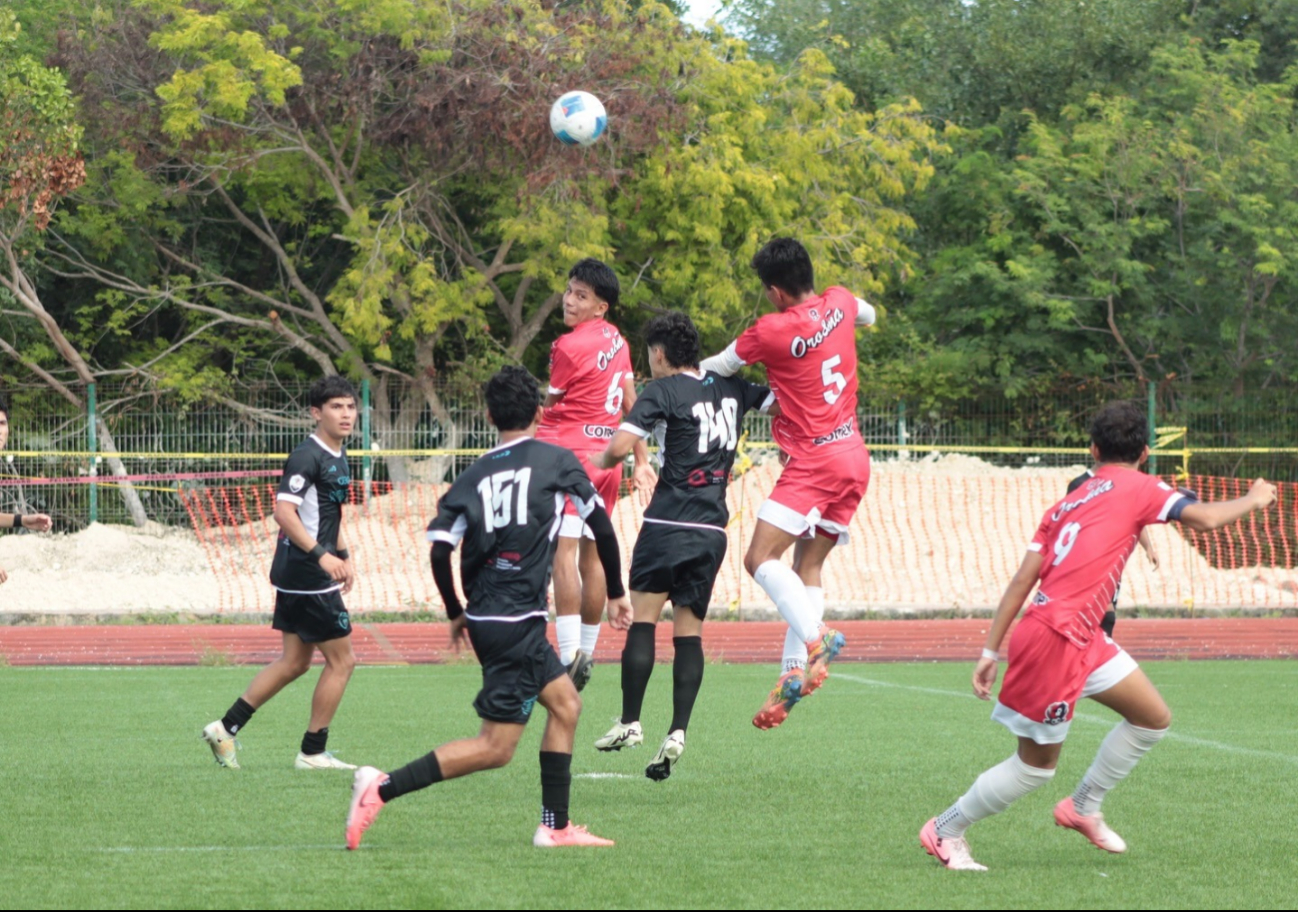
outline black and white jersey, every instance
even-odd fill
[[[343,504],[347,502],[351,480],[345,450],[333,451],[314,433],[293,451],[286,462],[276,499],[293,503],[305,528],[328,553],[336,552]],[[280,591],[294,593],[320,593],[340,588],[341,584],[333,580],[310,555],[293,544],[281,529],[270,573],[271,583]]]
[[[530,617],[547,617],[547,594],[555,548],[566,497],[571,499],[583,520],[603,504],[580,462],[570,450],[524,437],[490,449],[459,476],[438,503],[438,514],[428,527],[428,541],[464,545],[460,570],[467,601],[466,614],[470,620],[516,622]]]
[[[653,435],[659,445],[660,476],[651,501],[645,512],[644,521],[724,530],[729,518],[725,494],[745,414],[755,408],[769,408],[774,399],[769,389],[735,377],[725,377],[712,373],[684,371],[647,384],[620,428],[645,438]]]
[[[1088,468],[1083,474],[1073,479],[1067,487],[1067,493],[1071,494],[1094,477],[1094,471]]]

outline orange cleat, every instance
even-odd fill
[[[769,694],[766,702],[753,719],[753,725],[762,730],[768,730],[778,726],[786,720],[791,709],[803,697],[804,675],[802,669],[792,669],[781,676],[776,686]]]

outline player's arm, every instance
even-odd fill
[[[1178,521],[1183,525],[1196,531],[1210,531],[1233,523],[1255,510],[1267,508],[1277,500],[1277,490],[1275,485],[1258,478],[1252,484],[1247,494],[1234,500],[1209,503],[1202,503],[1184,497],[1173,504],[1167,515],[1168,519]]]
[[[863,299],[859,297],[855,299],[857,304],[857,314],[854,322],[857,327],[872,327],[876,325],[877,319],[877,314],[875,308]]]
[[[290,498],[282,493],[277,498],[273,514],[276,523],[293,544],[316,559],[320,567],[336,582],[346,583],[347,571],[344,561],[326,551],[304,526],[297,509],[302,499],[294,497]],[[286,477],[290,470],[285,469]]]
[[[657,483],[657,475],[652,466],[646,441],[640,438],[633,443],[634,461],[632,483],[637,490],[652,491]],[[624,394],[622,405],[623,417],[630,414],[638,398],[633,377],[629,372],[621,382]],[[604,468],[612,468],[611,464]]]
[[[1157,553],[1151,537],[1146,527],[1141,532],[1139,538],[1139,542],[1147,557],[1155,570],[1159,565],[1159,561]]]
[[[435,584],[450,622],[450,647],[457,650],[461,647],[467,622],[464,616],[464,607],[457,593],[451,563],[451,554],[462,539],[469,525],[465,514],[453,508],[454,487],[439,505],[438,515],[429,525],[427,537],[431,544],[430,553],[430,562]]]
[[[990,692],[996,678],[1000,649],[1008,630],[1019,613],[1039,578],[1044,559],[1042,551],[1030,550],[1023,559],[1001,598],[984,646],[983,656],[978,660],[973,677],[974,692],[981,699],[990,699]]]
[[[727,348],[718,354],[702,360],[699,367],[705,371],[709,371],[725,377],[732,376],[749,363],[738,354],[739,339],[731,343]]]
[[[346,541],[343,521],[341,513],[335,543],[335,554],[343,562],[346,575],[343,583],[342,594],[348,594],[354,585],[355,577],[355,565],[352,560]]]
[[[48,532],[52,525],[52,518],[45,514],[0,513],[0,528],[15,529],[19,528],[28,529],[38,532]]]
[[[632,609],[621,578],[620,547],[613,525],[603,506],[595,504],[585,519],[595,538],[596,549],[605,575],[607,594],[609,623],[616,629],[629,630],[632,617]]]
[[[601,453],[592,458],[597,467],[607,470],[613,468],[622,462],[633,450],[645,446],[645,439],[641,434],[627,430],[624,424],[614,435],[606,449]]]

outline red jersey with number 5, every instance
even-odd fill
[[[1191,502],[1183,494],[1153,476],[1132,469],[1108,465],[1095,470],[1094,476],[1053,506],[1044,516],[1028,549],[1043,554],[1040,585],[1029,610],[1079,648],[1085,648],[1100,629],[1100,623],[1111,603],[1125,566],[1145,526],[1179,518],[1182,509]]]
[[[856,326],[859,308],[855,295],[837,285],[786,311],[764,315],[737,339],[734,353],[747,364],[761,362],[766,366],[768,382],[779,403],[782,414],[772,420],[772,431],[775,442],[791,456],[806,459],[832,458],[840,446],[864,446],[856,421],[858,380],[857,375]]]
[[[625,342],[617,328],[603,319],[593,319],[580,324],[553,342],[550,363],[549,394],[561,396],[557,403],[545,410],[536,438],[579,452],[604,449],[622,420],[625,381],[632,377],[632,366]]]

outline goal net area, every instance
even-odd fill
[[[924,614],[979,611],[994,608],[1019,563],[1044,511],[1062,496],[1083,467],[1002,468],[959,453],[915,459],[875,459],[869,491],[851,525],[849,544],[835,549],[826,566],[824,586],[828,608],[840,614]],[[1149,528],[1159,564],[1155,567],[1139,548],[1127,565],[1118,609],[1266,611],[1298,608],[1298,572],[1295,568],[1294,511],[1298,485],[1281,484],[1279,504],[1226,529],[1200,534],[1171,525]],[[353,484],[352,502],[343,509],[346,534],[358,574],[347,604],[359,617],[368,611],[441,611],[431,576],[425,530],[447,485],[424,482]],[[185,488],[179,493],[214,583],[209,609],[224,612],[270,612],[275,597],[266,576],[277,532],[272,516],[277,483],[272,478],[254,483]],[[771,451],[756,451],[737,472],[728,494],[730,508],[729,549],[714,591],[710,617],[756,618],[773,616],[769,601],[743,570],[742,560],[761,504],[775,484],[781,467]],[[625,488],[612,514],[627,566],[648,498]],[[1190,476],[1166,480],[1193,489],[1205,502],[1241,496],[1250,483],[1242,479]]]

